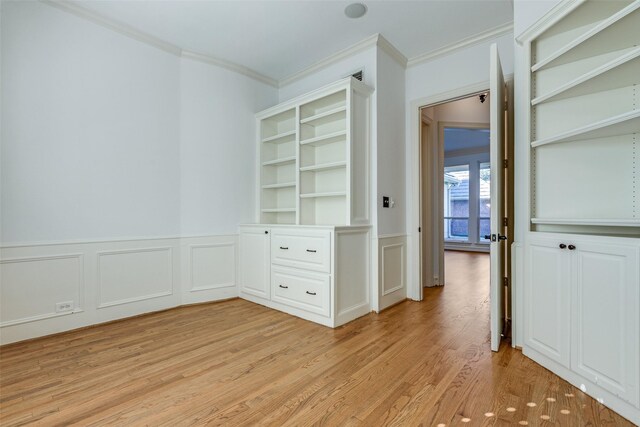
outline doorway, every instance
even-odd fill
[[[414,228],[410,235],[413,255],[410,262],[408,296],[415,300],[423,300],[425,286],[438,286],[446,283],[444,263],[444,229],[444,197],[439,194],[444,192],[444,138],[439,135],[447,128],[437,121],[435,108],[443,108],[457,101],[489,100],[490,158],[490,213],[491,233],[487,235],[490,245],[490,284],[489,291],[491,350],[498,351],[503,335],[510,335],[511,292],[510,287],[510,246],[512,238],[507,231],[513,228],[508,219],[513,217],[513,169],[507,167],[513,157],[513,112],[506,106],[513,105],[511,84],[505,83],[496,44],[490,47],[490,81],[443,93],[412,102],[412,149],[413,157],[411,170],[412,192],[414,199],[411,221]],[[472,219],[470,214],[460,218],[467,221],[478,221],[472,233],[478,233],[477,241],[467,242],[480,246],[485,235],[480,236],[480,210],[478,206],[478,214]],[[487,125],[486,114],[484,119],[457,118],[459,122]]]

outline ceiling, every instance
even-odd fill
[[[349,1],[313,0],[283,1],[271,0],[255,1],[234,0],[120,0],[75,0],[75,4],[190,51],[196,52],[241,65],[276,80],[284,79],[341,50],[349,47],[376,33],[380,33],[409,59],[430,52],[485,31],[514,21],[512,0],[417,0],[411,1],[395,0],[363,1],[369,10],[362,19],[348,19],[343,12]]]

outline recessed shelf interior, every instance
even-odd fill
[[[565,83],[560,85],[554,89],[535,98],[531,102],[534,106],[540,103],[580,96],[611,90],[623,87],[632,86],[637,83],[640,72],[640,47],[636,47],[598,68],[592,70]]]
[[[295,138],[296,122],[296,109],[289,109],[289,110],[279,113],[265,119],[261,120],[260,136],[262,141],[267,141],[283,137],[289,136],[293,134]]]
[[[342,196],[324,197],[302,198],[300,202],[301,216],[301,223],[306,224],[329,225],[344,225],[346,222],[346,211],[347,213],[346,198],[343,194]]]
[[[346,90],[342,90],[337,92],[313,101],[300,106],[300,118],[302,123],[303,123],[310,118],[316,116],[339,109],[346,109]]]
[[[541,96],[555,89],[561,85],[571,81],[623,55],[632,51],[640,45],[640,10],[636,10],[622,19],[614,25],[606,29],[563,55],[554,61],[553,66],[548,66],[533,73],[534,89],[533,98]]]
[[[547,30],[535,40],[532,46],[532,65],[545,60],[560,51],[570,47],[576,41],[593,30],[599,25],[610,19],[610,17],[617,13],[632,3],[632,0],[627,0],[623,1],[586,1],[566,17]]]
[[[584,4],[569,17],[555,26],[536,41],[534,55],[537,59],[531,70],[535,72],[543,67],[554,64],[555,60],[603,31],[634,11],[640,6],[640,2],[628,0],[615,2],[589,2]]]
[[[329,169],[325,169],[306,171],[302,171],[300,174],[300,189],[301,195],[306,194],[332,192],[342,192],[346,191],[346,168],[333,168]]]
[[[638,135],[626,134],[574,142],[570,144],[554,144],[541,146],[535,149],[533,172],[533,199],[532,218],[583,219],[598,218],[602,220],[615,220],[640,218],[640,213],[635,190],[640,187],[640,179],[637,170]]]

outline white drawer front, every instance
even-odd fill
[[[321,231],[315,232],[306,231],[302,232],[295,230],[275,230],[272,232],[271,245],[271,257],[272,263],[287,266],[323,272],[330,273],[331,263],[331,236],[330,232]]]
[[[272,292],[272,300],[284,304],[304,310],[326,316],[330,316],[330,307],[331,287],[330,276],[321,274],[309,273],[273,267],[271,278]]]

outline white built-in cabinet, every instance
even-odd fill
[[[259,212],[258,222],[272,224],[326,225],[353,225],[369,223],[369,137],[370,115],[369,96],[373,90],[354,78],[350,77],[323,88],[263,111],[257,114],[258,139],[257,143]]]
[[[370,309],[369,284],[369,253],[370,226],[297,226],[253,224],[240,226],[239,291],[242,298],[330,327],[336,327],[368,313]]]
[[[239,293],[242,298],[327,326],[335,327],[368,313],[370,309],[370,279],[369,173],[370,95],[373,89],[350,77],[257,113],[257,201],[256,224],[241,225],[239,235]]]
[[[640,0],[612,1],[578,0],[568,7],[560,19],[547,19],[546,28],[533,32],[525,44],[529,86],[527,103],[528,119],[525,123],[529,137],[529,164],[528,231],[525,237],[523,305],[524,309],[524,353],[636,423],[640,423],[640,82]]]

